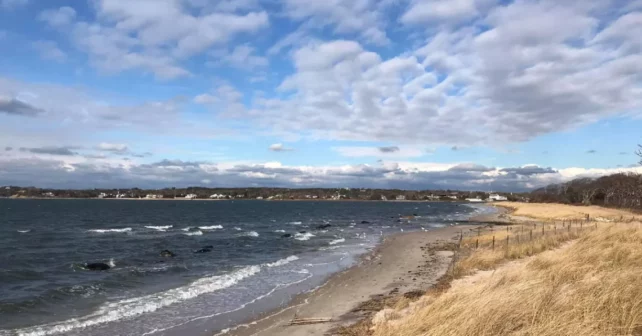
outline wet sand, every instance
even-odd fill
[[[257,319],[216,335],[245,336],[251,335],[262,336],[289,335],[294,336],[302,336],[325,335],[337,327],[354,323],[363,316],[354,310],[359,304],[381,295],[385,295],[396,292],[401,293],[427,289],[437,281],[448,269],[453,252],[445,250],[446,243],[457,241],[460,232],[470,230],[473,226],[461,225],[447,227],[425,232],[403,233],[386,238],[374,251],[362,257],[358,265],[332,276],[324,285],[309,293],[297,296],[288,306],[264,314]],[[305,325],[287,326],[294,317],[301,318],[331,318],[333,322]]]

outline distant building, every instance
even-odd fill
[[[256,197],[257,200],[263,200],[263,197],[261,196]]]
[[[453,195],[447,197],[453,200],[457,200],[458,199],[457,196]]]
[[[43,193],[42,196],[45,197],[55,197],[55,195],[51,192],[45,192],[47,193]]]
[[[382,201],[387,201],[388,200],[387,197],[382,195],[381,198]]]
[[[208,197],[211,199],[223,199],[227,198],[227,196],[223,194],[212,194],[212,195]]]
[[[103,199],[101,198],[106,198],[107,196],[107,194],[103,192],[99,194],[98,197],[98,198]]]
[[[402,201],[406,200],[406,196],[404,195],[397,195],[396,198],[397,201]]]
[[[160,199],[164,197],[161,195],[153,194],[149,194],[144,197],[147,199]]]
[[[489,196],[489,200],[492,201],[507,201],[508,199],[507,197],[496,194],[492,194]]]
[[[185,196],[185,199],[190,199],[188,200],[196,199],[197,197],[197,195],[195,194],[189,194]]]
[[[477,198],[467,198],[466,201],[474,203],[479,203],[484,202],[481,198],[475,197]]]

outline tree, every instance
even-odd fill
[[[636,152],[636,156],[637,154],[640,158],[639,164],[641,164],[642,166],[642,145],[638,145],[639,148],[638,149]]]

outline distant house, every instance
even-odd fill
[[[45,192],[47,193],[43,193],[42,196],[45,197],[55,197],[55,195],[51,192]]]
[[[402,201],[406,200],[406,196],[404,195],[397,195],[396,198],[397,201]]]
[[[162,195],[152,194],[148,194],[144,197],[147,199],[160,199],[164,197]]]
[[[196,199],[197,197],[197,195],[195,194],[189,194],[185,196],[185,199],[190,199],[188,200]]]
[[[452,195],[450,196],[447,197],[453,200],[457,200],[458,199],[456,195]]]
[[[263,200],[263,197],[261,196],[256,197],[257,200]]]
[[[467,198],[466,201],[474,203],[479,203],[484,202],[481,198],[477,197],[475,198]]]
[[[101,199],[107,197],[107,194],[103,192],[99,194],[98,197],[99,198]]]
[[[387,201],[388,200],[387,197],[382,195],[381,198],[382,201]]]
[[[227,198],[227,196],[223,194],[217,194],[215,193],[208,197],[211,199],[223,199]]]
[[[489,196],[489,200],[492,201],[507,201],[508,199],[507,197],[496,194],[492,194]]]

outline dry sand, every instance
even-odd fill
[[[426,232],[416,232],[401,234],[389,237],[373,252],[363,257],[359,265],[333,276],[322,286],[313,292],[297,296],[289,306],[284,309],[267,313],[256,321],[242,325],[228,332],[226,336],[244,336],[248,335],[265,336],[285,335],[298,336],[325,335],[336,327],[353,323],[362,317],[355,309],[359,304],[378,296],[390,294],[392,292],[404,293],[421,289],[425,290],[435,283],[449,268],[452,251],[440,251],[438,247],[456,240],[461,230],[468,230],[473,226],[453,226]],[[333,322],[327,323],[297,326],[287,326],[295,316],[299,318],[332,318]]]

